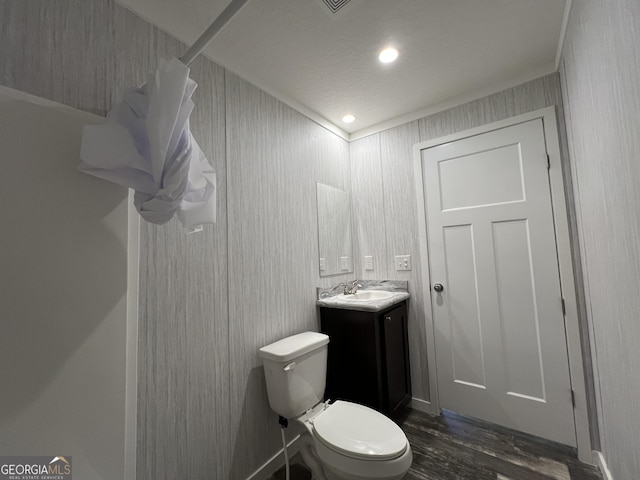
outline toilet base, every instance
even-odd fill
[[[312,473],[312,480],[329,480],[325,473],[322,463],[316,454],[314,442],[309,433],[303,432],[298,440],[299,450],[303,460]]]

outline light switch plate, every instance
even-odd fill
[[[395,256],[395,261],[396,271],[410,271],[411,269],[411,256],[409,255],[399,255]]]
[[[326,262],[324,257],[320,257],[319,262],[319,270],[321,271],[325,271],[326,267]]]
[[[365,271],[372,271],[374,270],[373,265],[373,257],[371,256],[364,256],[364,267]]]
[[[348,271],[349,269],[349,257],[347,256],[344,256],[340,257],[340,265],[341,271]]]

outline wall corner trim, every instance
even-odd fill
[[[593,453],[596,465],[599,469],[603,476],[604,480],[615,480],[609,469],[605,458],[602,452],[593,450]]]
[[[572,0],[566,0],[566,1],[562,24],[555,57],[555,66],[557,71],[559,69],[560,63],[562,56],[565,40],[567,35],[567,31],[568,25],[571,9],[572,4]]]
[[[138,361],[138,329],[139,307],[139,278],[140,272],[139,268],[140,254],[140,217],[133,203],[134,190],[129,189],[128,198],[128,235],[127,258],[127,312],[126,357],[125,400],[125,475],[124,480],[135,480],[137,473],[137,437]]]
[[[414,397],[411,399],[410,406],[411,408],[419,411],[433,415],[439,415],[439,410],[437,406],[430,402],[419,398]]]

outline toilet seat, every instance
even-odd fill
[[[392,420],[380,413],[368,407],[350,402],[336,401],[318,414],[309,422],[313,425],[314,437],[326,447],[337,453],[351,458],[370,461],[380,461],[394,459],[402,456],[407,449],[408,442],[402,430]]]

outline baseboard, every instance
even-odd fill
[[[279,469],[285,465],[284,452],[281,448],[278,452],[246,479],[249,480],[267,480]],[[298,434],[294,439],[287,443],[287,453],[290,460],[294,455],[298,453],[299,449],[298,441],[300,437]]]
[[[413,397],[410,402],[409,406],[414,409],[420,411],[434,415],[438,415],[439,413],[438,409],[430,402],[426,401],[427,400],[420,399]]]
[[[606,460],[602,452],[597,451],[593,451],[596,464],[599,468],[603,476],[604,480],[614,480],[612,475],[607,465]]]

